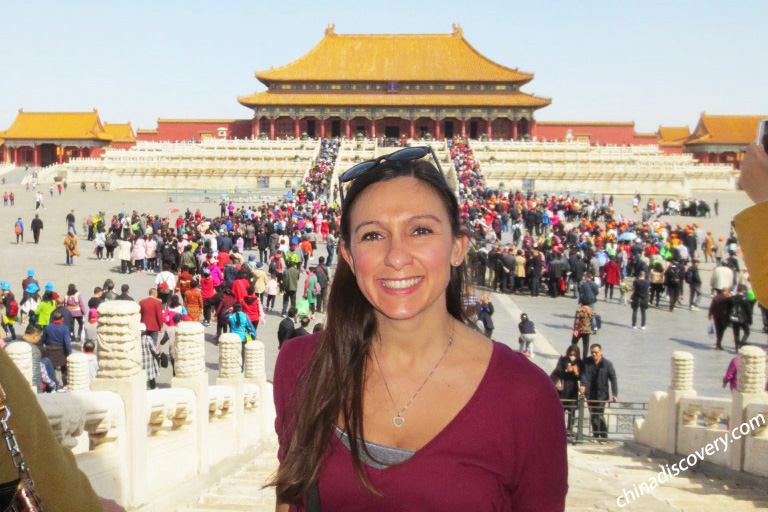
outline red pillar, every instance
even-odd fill
[[[373,119],[371,121],[371,138],[376,138],[376,121],[377,120]]]
[[[300,127],[301,119],[296,117],[294,127],[295,137],[296,139],[300,138]]]
[[[410,118],[409,125],[410,138],[413,139],[415,138],[415,122],[412,118],[411,120]]]
[[[351,139],[351,132],[350,119],[348,118],[346,119],[345,120],[345,136],[347,139]]]
[[[18,162],[18,149],[17,147],[9,148],[10,149],[12,149],[12,152],[11,163],[17,164]]]
[[[492,119],[491,121],[490,119],[486,121],[486,135],[488,139],[488,140],[492,140]]]
[[[252,120],[252,138],[258,138],[260,129],[260,122],[261,118],[259,117],[254,117]]]
[[[33,148],[33,166],[38,167],[40,164],[40,148],[38,145],[34,145]]]
[[[269,139],[271,140],[275,140],[276,134],[276,121],[274,117],[270,117],[272,118],[269,118]]]
[[[63,164],[64,155],[65,147],[61,146],[57,146],[57,158],[58,164]]]
[[[321,119],[319,120],[320,124],[320,136],[321,138],[325,138],[326,126],[326,121],[325,119]]]
[[[511,120],[512,128],[512,140],[517,140],[518,138],[518,120]]]
[[[461,134],[462,138],[466,138],[466,119],[461,119]]]
[[[529,124],[529,134],[532,140],[535,137],[536,133],[536,123],[535,119],[531,118]]]
[[[435,131],[434,136],[435,140],[436,140],[440,139],[441,133],[441,120],[436,118],[435,123]]]

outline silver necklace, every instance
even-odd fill
[[[442,355],[433,368],[426,377],[420,386],[402,409],[400,409],[392,419],[394,426],[398,428],[402,428],[405,422],[403,415],[407,409],[422,389],[441,363],[447,353],[448,350],[452,345],[454,339],[455,325],[455,321],[452,321],[452,330],[446,347]],[[383,381],[394,410],[398,410],[394,400],[385,378],[375,349],[372,350]]]

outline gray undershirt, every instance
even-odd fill
[[[364,441],[366,447],[371,456],[370,458],[363,449],[360,454],[363,463],[376,469],[383,469],[404,462],[412,457],[417,452],[405,449],[383,445],[367,441]],[[337,426],[334,426],[335,433],[341,442],[349,449],[350,445],[347,433]]]

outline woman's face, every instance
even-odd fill
[[[361,291],[377,311],[388,318],[402,320],[413,318],[432,308],[445,308],[445,290],[450,278],[451,265],[457,266],[462,262],[468,241],[465,237],[457,238],[453,236],[448,213],[436,192],[416,178],[405,177],[372,184],[357,197],[351,212],[350,239],[340,247],[342,255],[352,268]]]

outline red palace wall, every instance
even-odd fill
[[[652,143],[645,139],[638,139],[635,135],[634,124],[624,123],[611,124],[565,123],[548,123],[544,121],[537,121],[535,130],[535,134],[538,141],[563,141],[570,129],[574,140],[587,135],[591,144],[598,142],[602,145],[612,144],[619,145],[642,144],[656,143],[655,138]]]
[[[219,127],[227,130],[226,139],[243,139],[251,137],[251,120],[218,121],[214,120],[184,121],[165,121],[159,120],[156,133],[137,132],[137,139],[144,141],[200,141],[204,133],[206,137],[219,138]]]

